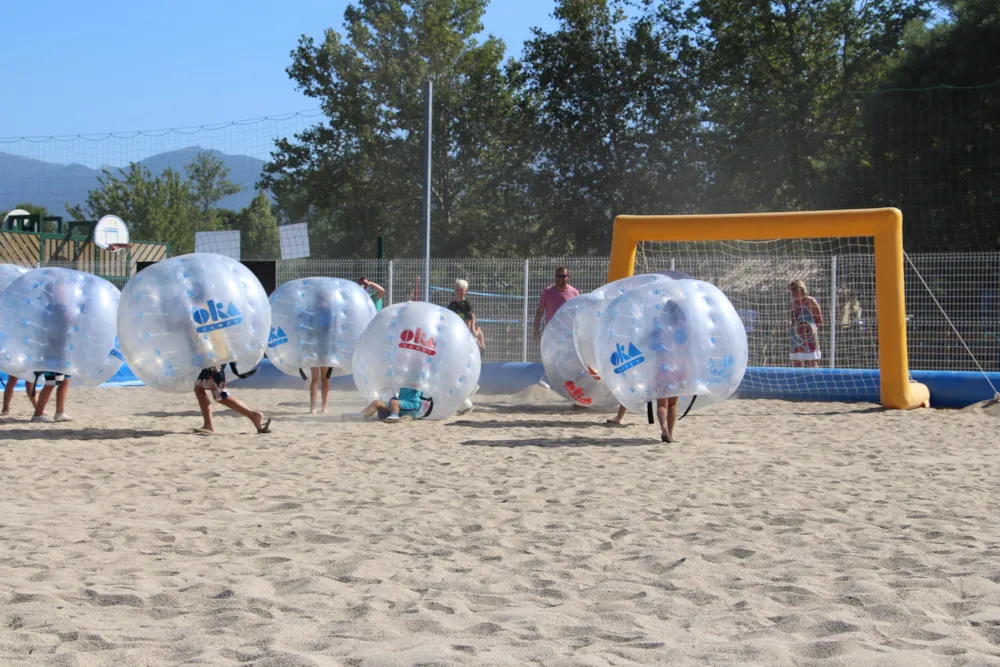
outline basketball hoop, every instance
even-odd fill
[[[125,223],[119,217],[112,215],[105,215],[96,223],[93,233],[93,242],[98,247],[113,252],[130,246],[130,239],[128,229]]]

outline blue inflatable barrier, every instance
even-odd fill
[[[736,397],[794,400],[879,403],[879,374],[878,370],[806,368],[749,367]],[[925,384],[930,390],[932,408],[960,408],[994,398],[993,390],[983,373],[959,371],[911,371],[912,380]],[[537,384],[544,378],[544,369],[541,363],[484,363],[480,379],[480,394],[515,394]],[[236,380],[238,387],[267,389],[272,388],[304,389],[309,385],[300,378],[285,375],[265,359],[256,373],[249,378]],[[128,367],[124,366],[102,387],[143,386]],[[355,389],[352,377],[331,378],[331,389],[351,392]],[[1000,388],[1000,372],[986,374],[995,387]],[[0,379],[6,386],[7,376],[0,372]],[[17,386],[23,389],[23,379]]]

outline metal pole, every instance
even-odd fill
[[[524,267],[523,307],[523,328],[522,361],[526,363],[528,358],[529,323],[528,325],[529,309],[528,301],[529,297],[529,260],[524,260]]]
[[[432,81],[428,79],[425,84],[425,175],[423,197],[423,205],[425,232],[424,300],[430,302],[430,271],[431,243],[431,201],[432,189],[431,180],[432,158],[432,109],[433,87]]]
[[[386,301],[386,305],[389,306],[393,304],[393,261],[389,259],[387,269]]]
[[[829,367],[835,369],[837,312],[837,272],[838,256],[832,256],[831,261],[831,282],[830,309],[828,312],[828,317],[830,336],[830,346]]]

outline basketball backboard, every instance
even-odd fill
[[[129,233],[126,224],[119,217],[112,215],[105,215],[95,224],[93,238],[95,245],[106,250],[110,249],[113,246],[129,245]]]

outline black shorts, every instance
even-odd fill
[[[208,368],[201,371],[197,380],[197,384],[210,392],[216,401],[227,399],[229,394],[225,387],[226,383],[226,378],[224,370],[215,368]]]

